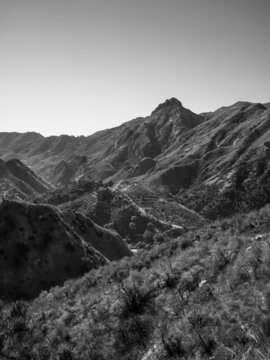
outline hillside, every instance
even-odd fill
[[[64,214],[52,206],[9,201],[3,201],[0,205],[0,275],[1,279],[0,286],[0,298],[5,299],[31,298],[38,295],[40,291],[62,283],[67,279],[80,276],[91,269],[105,264],[110,260],[117,260],[125,256],[130,256],[131,252],[119,235],[95,225],[92,221],[79,214]]]
[[[48,191],[53,187],[50,185],[39,176],[36,175],[33,171],[20,161],[16,159],[12,159],[5,162],[0,159],[0,196],[7,198],[14,199],[24,199],[46,193]]]
[[[79,212],[99,225],[117,232],[134,248],[141,246],[150,246],[155,242],[160,242],[165,241],[170,238],[175,238],[191,227],[197,227],[203,224],[205,220],[196,213],[175,202],[169,201],[162,199],[145,197],[145,203],[140,203],[136,198],[135,193],[132,193],[134,200],[122,189],[95,181],[78,181],[77,183],[73,183],[63,189],[56,189],[35,199],[36,202],[43,202],[57,206],[60,210],[68,213]]]
[[[88,359],[149,360],[190,359],[243,360],[257,360],[268,359],[270,354],[269,309],[269,221],[270,211],[269,206],[259,211],[206,225],[199,230],[188,232],[179,239],[153,248],[149,251],[143,251],[129,259],[122,260],[91,271],[80,279],[67,281],[63,287],[56,287],[47,292],[45,291],[31,303],[18,302],[2,309],[0,335],[2,341],[0,350],[5,358],[20,359],[27,355],[31,360],[36,358],[84,360]]]

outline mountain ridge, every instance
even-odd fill
[[[19,199],[24,200],[32,196],[43,194],[51,189],[50,185],[28,167],[19,160],[17,159],[12,159],[5,162],[0,158],[0,196],[7,198]]]
[[[175,98],[171,98],[160,104],[147,117],[134,119],[114,128],[103,130],[91,135],[78,137],[66,135],[49,137],[45,138],[36,133],[8,135],[0,133],[0,155],[4,153],[6,158],[14,154],[50,183],[57,187],[66,186],[74,181],[83,180],[111,181],[115,184],[122,183],[121,187],[131,193],[139,188],[154,190],[164,198],[183,193],[187,193],[208,184],[219,184],[219,189],[234,187],[234,181],[238,176],[240,168],[244,167],[248,170],[256,167],[256,163],[260,158],[262,172],[260,180],[264,184],[267,177],[267,146],[270,136],[270,107],[265,104],[239,101],[232,105],[219,108],[215,112],[196,114],[185,108],[180,101]],[[24,142],[32,136],[37,140],[30,144]],[[250,178],[252,171],[244,177]],[[245,178],[241,183],[245,185]]]
[[[141,118],[137,118],[110,129],[100,131],[88,136],[73,136],[65,135],[45,137],[36,133],[17,134],[19,133],[0,133],[0,154],[5,160],[15,157],[23,161],[48,180],[58,185],[63,185],[62,177],[70,178],[67,181],[73,180],[83,172],[89,171],[89,175],[97,179],[103,179],[111,176],[117,174],[125,161],[125,152],[129,151],[131,159],[129,166],[133,167],[131,163],[146,158],[152,158],[158,155],[162,151],[161,147],[169,140],[170,130],[173,124],[178,128],[194,127],[202,118],[200,115],[197,115],[184,108],[179,100],[172,98],[157,106],[149,117]],[[86,166],[82,166],[75,158],[82,155],[87,156]],[[62,162],[62,167],[59,172],[64,172],[63,176],[55,176],[55,168],[59,166]],[[159,132],[160,139],[156,138],[155,129],[156,125],[155,122],[158,122]],[[133,132],[132,146],[128,146],[127,142],[130,138]],[[126,175],[131,176],[134,169],[129,168]],[[31,143],[27,149],[26,139],[31,139]],[[139,153],[136,154],[136,149],[140,149]],[[141,139],[137,142],[136,137]],[[70,172],[70,175],[64,175]],[[46,162],[45,166],[41,165]]]

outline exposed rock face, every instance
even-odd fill
[[[99,227],[86,219],[81,215],[75,214],[69,218],[53,207],[48,205],[38,205],[7,201],[0,203],[0,298],[10,299],[25,298],[31,298],[37,295],[40,291],[62,283],[67,279],[79,276],[93,268],[95,268],[107,263],[108,259],[115,260],[131,253],[120,237],[113,233]]]

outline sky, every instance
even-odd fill
[[[161,103],[172,97],[178,98],[184,106],[197,113],[214,110],[222,106],[230,105],[238,101],[270,102],[270,0],[264,0],[0,0],[0,131],[35,131],[47,136],[63,134],[78,135],[88,135],[100,130],[113,127],[139,116],[147,116]]]

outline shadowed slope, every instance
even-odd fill
[[[7,201],[0,203],[0,298],[14,299],[22,297],[29,298],[36,296],[40,291],[62,283],[67,279],[79,276],[93,268],[103,265],[109,260],[115,260],[131,253],[119,235],[97,226],[79,214],[69,215],[64,215],[54,207],[47,205],[38,205]]]

